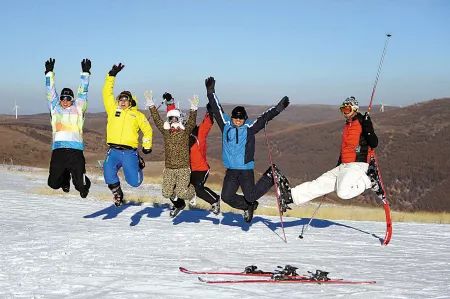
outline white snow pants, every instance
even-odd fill
[[[334,191],[336,191],[338,197],[342,199],[350,199],[364,192],[366,189],[371,188],[371,182],[366,173],[368,169],[368,163],[360,162],[354,162],[350,163],[343,163],[312,181],[303,183],[291,189],[294,204],[299,205]]]

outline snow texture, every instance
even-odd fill
[[[45,190],[47,176],[44,172],[30,168],[17,172],[0,166],[0,202],[0,298],[259,298],[389,298],[450,298],[450,226],[435,224],[394,223],[394,234],[390,246],[381,247],[379,238],[384,236],[385,224],[380,222],[366,222],[314,220],[302,240],[298,238],[301,228],[309,219],[284,218],[288,244],[282,242],[279,217],[255,216],[251,225],[245,224],[240,214],[227,213],[217,216],[203,210],[184,211],[175,219],[169,218],[168,205],[126,205],[116,209],[112,203],[96,199],[96,194],[110,192],[102,182],[94,184],[88,199],[81,199],[73,189],[69,194],[40,195],[36,190]],[[199,282],[196,276],[178,272],[179,265],[194,270],[229,270],[242,271],[247,265],[256,265],[263,270],[274,270],[277,265],[296,265],[301,273],[318,269],[330,272],[330,277],[352,280],[377,280],[375,285],[334,285],[270,284],[210,285]],[[134,190],[138,192],[160,192],[157,185],[146,185]],[[219,276],[209,276],[210,280],[223,278]],[[129,193],[133,188],[126,188]]]

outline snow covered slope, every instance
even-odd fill
[[[380,246],[378,238],[384,236],[385,223],[315,220],[303,240],[298,239],[299,232],[308,219],[285,218],[288,243],[282,242],[279,218],[256,216],[251,225],[245,224],[241,215],[225,213],[218,217],[205,211],[184,211],[175,219],[170,219],[167,206],[155,207],[148,205],[126,205],[117,209],[111,203],[95,199],[95,192],[83,201],[73,190],[70,194],[40,195],[35,191],[46,187],[46,174],[32,169],[18,172],[0,168],[0,249],[0,298],[257,298],[312,298],[327,298],[331,297],[354,298],[448,298],[450,294],[450,225],[401,223],[394,223],[394,237],[387,247]],[[296,265],[301,273],[318,269],[330,272],[330,277],[358,280],[377,280],[375,285],[257,285],[209,285],[199,282],[196,276],[178,272],[179,265],[196,270],[243,270],[245,266],[255,265],[264,270],[274,270],[276,265]],[[95,184],[92,189],[109,192],[103,184]],[[135,189],[139,191],[156,188],[148,185]]]

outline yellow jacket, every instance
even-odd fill
[[[137,109],[137,100],[134,96],[133,98],[136,102],[136,106],[131,106],[128,108],[123,110],[119,108],[113,92],[115,77],[107,75],[105,81],[102,94],[104,106],[107,114],[107,144],[125,145],[134,148],[138,148],[139,144],[139,130],[141,130],[143,134],[142,141],[142,147],[146,149],[152,149],[152,128],[147,119],[146,116]]]

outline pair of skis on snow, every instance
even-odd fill
[[[191,270],[181,267],[178,269],[183,273],[197,275],[199,281],[208,284],[234,284],[269,283],[279,284],[280,283],[291,283],[314,284],[373,284],[377,281],[356,281],[340,279],[333,279],[328,277],[328,273],[317,269],[315,272],[311,272],[307,275],[300,275],[296,273],[297,268],[287,265],[284,267],[278,267],[279,270],[272,272],[266,272],[259,270],[258,271],[256,266],[247,266],[244,272],[232,271],[197,271]],[[238,276],[241,278],[235,279],[228,279],[212,280],[204,278],[198,275],[232,276]]]

